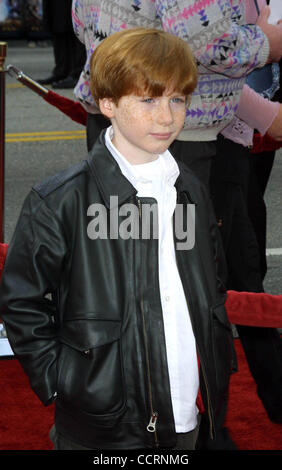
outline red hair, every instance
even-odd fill
[[[134,28],[115,33],[104,40],[93,52],[90,63],[90,89],[96,103],[98,104],[100,99],[111,98],[117,104],[120,98],[130,94],[141,95],[145,94],[151,97],[162,96],[165,90],[174,91],[188,97],[196,87],[197,81],[197,68],[192,54],[189,45],[181,39],[164,31],[155,29]]]

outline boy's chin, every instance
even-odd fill
[[[159,145],[156,147],[155,147],[154,151],[152,151],[153,154],[158,155],[163,153],[168,150],[170,146],[173,141],[174,140],[171,140],[166,142],[161,145]]]

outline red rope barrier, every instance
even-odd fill
[[[227,293],[227,297],[225,305],[229,321],[236,325],[254,326],[263,327],[278,328],[282,327],[282,295],[273,295],[265,293],[240,292],[229,290]]]
[[[253,140],[253,146],[251,150],[251,153],[255,153],[253,154],[264,152],[269,152],[277,150],[281,148],[282,146],[282,142],[274,140],[270,135],[266,134],[263,136],[259,133],[254,133]]]
[[[44,100],[50,104],[56,107],[65,114],[73,120],[78,123],[86,126],[87,117],[87,113],[86,111],[79,102],[76,102],[70,99],[60,95],[56,93],[51,90],[49,90],[47,94],[43,96]]]

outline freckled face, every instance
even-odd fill
[[[163,96],[154,98],[131,95],[122,97],[116,106],[111,100],[105,99],[100,101],[100,107],[102,112],[111,119],[112,124],[114,131],[113,143],[116,147],[132,164],[145,163],[156,159],[158,154],[163,153],[169,146],[177,136],[183,127],[185,117],[186,105],[186,101],[185,97],[174,93],[170,94],[166,93]]]

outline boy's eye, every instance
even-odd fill
[[[154,98],[142,98],[141,102],[148,103],[150,104],[154,102]]]
[[[185,103],[185,98],[181,97],[173,97],[172,99],[171,97],[171,102],[173,103],[180,104]]]
[[[175,104],[185,104],[186,102],[186,98],[183,96],[177,96],[170,98],[170,103]],[[157,98],[148,97],[145,97],[141,98],[141,100],[142,103],[153,104],[157,103]]]

